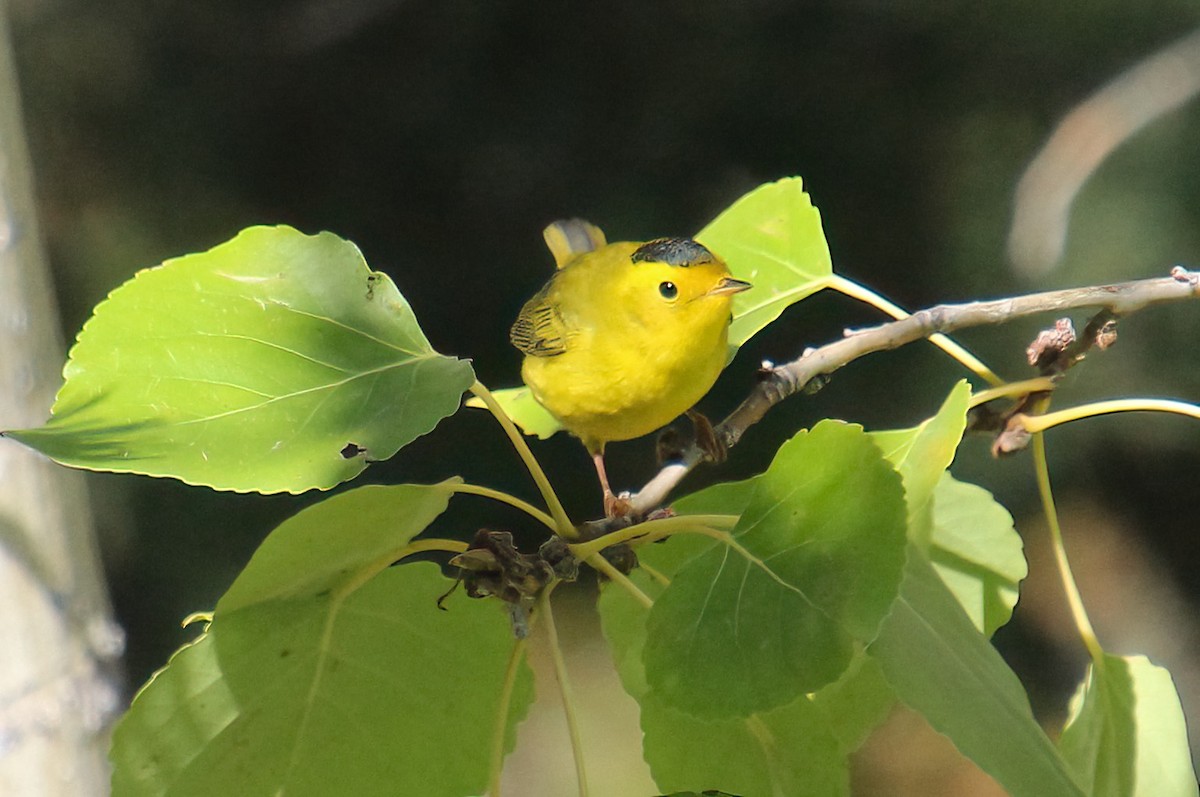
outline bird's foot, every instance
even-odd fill
[[[719,437],[710,421],[702,414],[694,410],[688,410],[686,415],[692,422],[696,445],[705,453],[707,460],[718,464],[725,461],[728,455],[728,446]]]
[[[629,492],[623,492],[619,495],[616,495],[611,492],[606,490],[604,494],[603,504],[606,517],[611,518],[621,518],[629,516],[632,512],[633,508],[631,500],[632,496]]]

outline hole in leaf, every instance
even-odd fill
[[[351,459],[355,457],[363,455],[367,453],[367,449],[359,446],[353,442],[349,442],[340,451],[341,456],[345,459]]]

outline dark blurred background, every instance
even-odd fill
[[[1075,198],[1062,262],[1017,270],[1005,254],[1017,181],[1061,119],[1095,90],[1200,26],[1200,8],[1194,2],[981,3],[960,1],[799,3],[774,0],[562,4],[458,0],[208,0],[9,0],[45,242],[56,278],[66,338],[72,338],[98,300],[140,268],[218,244],[252,223],[287,223],[309,232],[328,229],[358,243],[372,267],[390,272],[439,351],[472,358],[481,380],[496,388],[518,382],[519,355],[507,342],[508,323],[553,268],[539,233],[548,221],[576,214],[600,224],[614,240],[693,233],[744,192],[778,176],[801,174],[820,209],[837,269],[908,307],[1159,275],[1177,263],[1200,266],[1200,102],[1187,102],[1116,142]],[[1104,643],[1115,652],[1142,652],[1172,668],[1190,716],[1200,716],[1196,603],[1200,590],[1200,425],[1177,418],[1123,416],[1079,423],[1049,435],[1052,469],[1083,591]],[[193,633],[179,627],[181,617],[212,606],[273,524],[321,496],[240,497],[137,476],[89,476],[113,598],[128,637],[128,682],[138,685]],[[881,428],[913,425],[933,411],[961,371],[932,347],[913,346],[857,362],[816,397],[792,399],[752,432],[724,466],[693,475],[686,488],[756,472],[791,430],[833,416]],[[1015,621],[997,641],[1029,686],[1039,712],[1052,719],[1083,671],[1083,652],[1062,619],[1062,597],[1045,551],[1028,455],[993,462],[985,439],[966,443],[955,472],[994,491],[1015,515],[1028,543],[1034,571]],[[1111,396],[1150,395],[1200,400],[1200,313],[1195,304],[1151,308],[1122,324],[1120,344],[1075,369],[1060,392],[1058,407]],[[453,474],[533,497],[519,463],[488,416],[470,410],[367,473],[365,481],[430,481]],[[759,359],[786,359],[879,316],[845,299],[818,295],[745,348],[703,407],[719,417],[748,389]],[[576,516],[600,509],[591,467],[577,442],[561,437],[536,446]],[[1024,347],[1047,319],[963,334],[962,339],[1006,377],[1025,377]],[[652,439],[610,447],[609,471],[617,485],[635,488],[654,471]],[[438,531],[467,538],[482,522],[503,523],[469,502]]]

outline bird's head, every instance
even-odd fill
[[[749,283],[733,278],[724,262],[700,243],[686,238],[661,238],[639,245],[629,255],[629,267],[625,272],[621,293],[639,318],[651,323],[671,323],[668,319],[704,324],[711,319],[728,320],[733,295],[752,287]]]

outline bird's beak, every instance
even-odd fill
[[[749,289],[753,287],[751,283],[728,276],[721,279],[714,288],[708,291],[708,295],[732,295]]]

